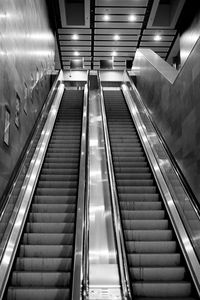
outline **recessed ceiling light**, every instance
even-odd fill
[[[79,38],[80,37],[76,34],[75,33],[72,37],[73,40],[78,40]]]
[[[113,51],[112,54],[112,56],[117,56],[117,52],[115,51]]]
[[[119,35],[115,35],[114,38],[115,42],[116,41],[120,40],[120,36]]]
[[[132,14],[132,15],[129,16],[129,21],[133,22],[134,21],[136,20],[136,16]]]
[[[103,16],[104,21],[109,21],[110,20],[110,16],[106,14],[106,15]]]
[[[79,56],[81,54],[77,51],[75,51],[74,54],[75,56]]]
[[[154,38],[155,41],[159,41],[163,38],[159,35],[155,35]]]

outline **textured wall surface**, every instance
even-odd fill
[[[50,87],[50,76],[48,75],[54,66],[54,37],[49,24],[46,4],[45,0],[0,0],[0,96],[0,187],[0,198],[4,190],[12,173],[17,161],[29,135],[48,92]],[[8,146],[4,141],[4,134],[5,112],[6,106],[10,113],[10,141]],[[19,111],[18,115],[19,126],[17,125],[16,114],[16,98],[19,98]]]
[[[189,57],[180,72],[174,83],[172,84],[155,69],[144,56],[140,55],[136,56],[133,66],[137,68],[137,87],[142,98],[170,149],[193,191],[200,202],[200,121],[200,40],[198,40]]]

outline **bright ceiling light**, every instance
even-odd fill
[[[119,35],[115,35],[114,38],[115,42],[116,41],[120,40],[120,36]]]
[[[129,21],[133,22],[134,21],[136,20],[136,16],[132,14],[132,15],[129,16]]]
[[[74,40],[78,40],[79,38],[80,37],[76,34],[73,34],[72,39]]]
[[[106,15],[103,16],[104,21],[109,21],[110,20],[110,16],[106,14]]]
[[[162,39],[160,35],[155,35],[154,38],[155,41],[160,41]]]
[[[113,51],[112,54],[112,56],[117,56],[117,52],[115,51]]]
[[[81,54],[77,51],[75,51],[74,54],[75,56],[79,56]]]

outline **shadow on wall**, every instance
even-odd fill
[[[30,1],[26,0],[22,1],[8,0],[6,1],[0,0],[1,5],[0,20],[0,34],[1,38],[0,49],[0,91],[1,95],[0,102],[0,177],[0,197],[1,197],[27,140],[49,91],[50,87],[50,74],[54,67],[54,36],[49,24],[47,9],[45,0],[38,1],[34,0]]]

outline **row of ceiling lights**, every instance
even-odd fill
[[[128,17],[128,21],[133,22],[137,20],[137,17],[134,15],[129,15]],[[103,20],[105,21],[109,21],[110,19],[110,15],[107,14],[103,16]]]
[[[158,41],[162,40],[162,37],[158,34],[156,35],[155,35],[153,39],[156,41]],[[72,39],[74,40],[78,40],[79,38],[78,34],[74,34],[73,36],[72,34]],[[120,36],[116,34],[116,35],[113,36],[113,39],[116,41],[120,40]],[[113,56],[117,56],[117,52],[115,51],[114,51],[110,54]],[[79,56],[81,54],[77,51],[75,51],[74,54],[75,56]]]

